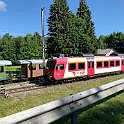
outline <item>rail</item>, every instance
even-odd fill
[[[92,104],[110,96],[114,94],[124,90],[124,79],[120,79],[122,80],[115,81],[108,84],[103,85],[86,91],[79,93],[70,95],[70,96],[63,98],[59,100],[53,101],[49,103],[42,105],[14,114],[0,119],[0,124],[18,124],[16,123],[23,124],[45,124],[53,122],[69,114],[71,114],[72,124],[76,124],[77,122],[77,116],[76,112],[79,110],[84,108]]]

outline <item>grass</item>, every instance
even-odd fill
[[[21,69],[21,66],[5,66],[6,71],[15,71]]]
[[[122,93],[108,100],[103,102],[104,103],[96,104],[92,107],[85,111],[82,111],[78,112],[78,124],[123,124],[124,122],[124,93]],[[71,119],[70,115],[68,116],[56,121],[57,122],[53,122],[53,124],[70,124],[71,122],[70,117]]]
[[[23,97],[12,98],[4,99],[0,99],[0,117],[3,117],[8,115],[13,114],[17,112],[37,106],[54,100],[59,99],[66,96],[87,90],[104,84],[109,83],[116,80],[121,79],[124,77],[124,74],[120,74],[122,75],[111,76],[99,79],[89,80],[82,82],[84,83],[79,82],[64,84],[60,86],[56,86],[53,88],[46,88],[45,90],[38,94],[29,94]],[[120,119],[124,119],[124,102],[123,97],[124,99],[124,93],[121,94],[101,104],[97,105],[90,109],[82,113],[83,112],[80,112],[79,117],[79,122],[81,123],[88,124],[93,122],[95,124],[99,123],[106,124],[114,124],[114,122],[118,122],[115,124],[117,124],[122,120]],[[66,123],[63,119],[63,124],[67,123],[67,122],[70,123],[70,122],[69,118],[68,120],[66,119]]]

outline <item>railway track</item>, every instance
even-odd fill
[[[6,88],[2,88],[2,93],[6,98],[6,96],[10,96],[15,95],[19,93],[29,93],[31,91],[37,91],[37,90],[41,91],[39,90],[47,88],[50,87],[48,88],[53,87],[57,87],[59,85],[67,85],[65,86],[69,85],[73,85],[73,83],[78,82],[79,82],[79,79],[78,81],[76,80],[72,82],[71,80],[69,84],[69,82],[65,82],[61,84],[62,83],[55,84],[51,84],[49,83],[45,85],[45,83],[44,85],[42,81],[42,85],[38,84],[39,85],[34,84],[32,85],[28,83],[28,85],[23,86],[25,85],[19,85],[18,83],[18,87],[11,87],[11,86],[8,88],[4,87]],[[91,80],[97,80],[101,78],[103,78],[103,76],[101,77],[95,77],[97,78],[94,77],[89,80],[93,79]],[[90,79],[87,78],[86,79],[80,80],[81,83],[82,81],[82,83]]]
[[[15,88],[9,89],[6,90],[6,92],[8,95],[11,94],[22,92],[30,91],[35,90],[46,88],[48,86],[38,86],[34,85],[36,86],[27,86]]]

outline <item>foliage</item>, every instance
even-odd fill
[[[50,38],[48,39],[47,44],[47,52],[48,54],[52,54],[53,55],[57,53],[61,53],[63,52],[63,48],[65,48],[65,43],[68,42],[67,36],[66,36],[68,32],[68,27],[69,29],[68,25],[71,12],[69,11],[69,7],[67,5],[67,1],[65,0],[56,0],[53,2],[55,3],[50,6],[50,15],[48,19],[48,27],[49,25],[48,29]]]
[[[63,53],[66,55],[74,54],[79,53],[91,53],[95,52],[97,45],[96,38],[94,34],[94,25],[92,21],[91,20],[91,13],[88,8],[85,2],[83,5],[85,8],[87,10],[82,12],[82,9],[84,9],[81,5],[82,5],[82,1],[81,0],[80,6],[80,7],[78,10],[77,15],[74,14],[70,11],[68,6],[66,0],[61,1],[59,0],[55,0],[53,4],[50,7],[50,15],[48,19],[49,33],[50,36],[47,42],[47,52],[49,55],[49,56],[53,55],[53,56],[57,53]],[[86,14],[87,16],[85,19],[80,16],[80,14]]]
[[[81,18],[82,18],[82,19],[84,22],[85,23],[83,29],[84,27],[84,32],[85,36],[82,40],[82,43],[84,38],[85,40],[87,36],[88,38],[89,39],[83,42],[85,43],[84,47],[88,50],[89,50],[88,52],[92,53],[96,52],[96,49],[98,46],[97,40],[96,40],[94,24],[92,21],[91,11],[90,11],[88,6],[85,0],[80,0],[79,8],[78,8],[77,12],[77,16]],[[85,53],[84,50],[83,52]],[[87,43],[85,42],[87,41]]]
[[[100,35],[97,41],[98,41],[99,45],[98,48],[101,49],[106,49],[107,48],[107,44],[106,46],[105,40],[109,37],[101,35]]]
[[[112,34],[105,36],[100,36],[98,39],[98,41],[100,45],[99,47],[102,48],[112,48],[116,50],[116,51],[120,53],[124,53],[123,48],[124,50],[124,34],[121,32],[113,32]]]
[[[16,60],[23,59],[27,59],[42,58],[42,50],[41,39],[40,35],[36,32],[35,31],[34,35],[28,34],[24,37],[21,36],[17,37],[16,38],[8,34],[8,33],[3,36],[0,40],[0,59],[3,60],[11,60],[12,62],[16,62]]]
[[[16,57],[16,52],[14,48],[15,48],[15,43],[12,36],[7,33],[8,34],[6,34],[2,37],[1,44],[1,55],[3,59],[11,60],[12,62],[12,60],[15,61]]]

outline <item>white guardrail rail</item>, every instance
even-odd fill
[[[53,122],[69,114],[73,115],[72,116],[71,120],[73,124],[76,124],[77,120],[75,112],[86,107],[96,102],[123,90],[124,90],[124,79],[120,79],[122,80],[115,81],[108,84],[103,85],[86,91],[71,95],[67,97],[41,105],[40,106],[29,109],[15,114],[1,118],[0,120],[0,124],[45,124]]]

